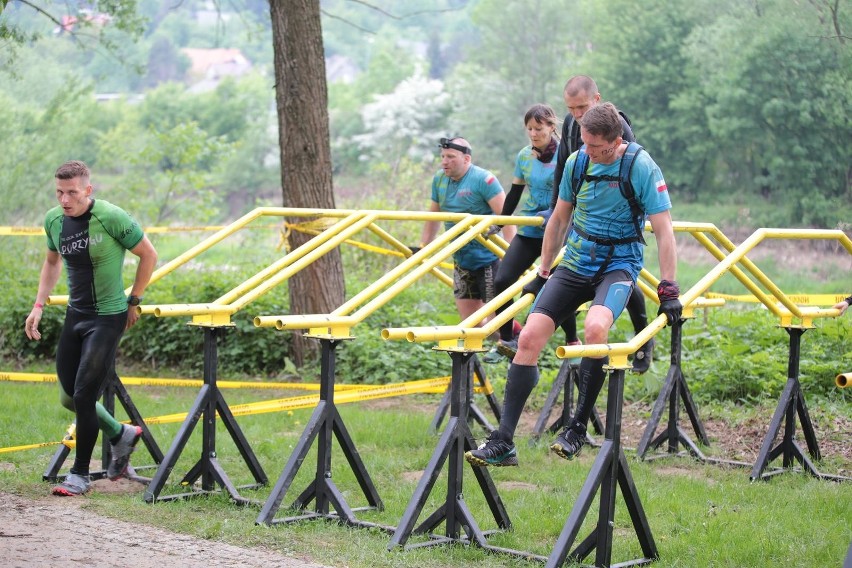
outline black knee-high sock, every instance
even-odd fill
[[[508,441],[512,440],[525,404],[530,394],[537,384],[539,379],[538,365],[519,365],[513,363],[509,366],[502,413],[498,431],[501,439]]]
[[[579,369],[580,379],[579,390],[576,410],[574,416],[574,421],[585,427],[590,418],[597,398],[602,388],[605,377],[605,373],[603,367],[605,360],[604,358],[592,358],[584,357],[581,361]]]
[[[628,312],[635,332],[638,333],[648,326],[648,322],[646,312],[645,300],[644,296],[638,286],[634,286],[633,290],[627,304]]]

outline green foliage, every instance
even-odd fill
[[[748,309],[722,308],[711,311],[704,326],[699,319],[684,325],[682,365],[694,396],[699,400],[753,401],[777,398],[786,384],[790,335],[779,327],[777,318],[761,308]],[[799,379],[806,397],[814,395],[828,395],[835,391],[834,378],[837,373],[852,367],[852,352],[849,348],[850,334],[848,323],[840,320],[819,320],[815,329],[802,335]]]

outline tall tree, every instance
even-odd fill
[[[330,209],[335,208],[332,180],[331,153],[329,139],[328,101],[319,0],[270,0],[276,86],[276,102],[279,128],[281,177],[284,205],[288,207]],[[290,310],[295,314],[328,313],[344,302],[344,279],[339,251],[335,250],[319,259],[306,270],[301,271],[289,281]],[[291,354],[296,365],[301,365],[309,345],[296,335]],[[302,233],[292,232],[291,246],[297,247],[311,238]],[[290,219],[298,223],[304,219]]]

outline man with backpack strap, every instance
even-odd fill
[[[563,96],[568,112],[563,122],[560,144],[558,149],[553,191],[551,203],[551,210],[555,208],[559,192],[559,187],[567,158],[582,146],[579,121],[588,110],[600,102],[601,96],[594,80],[588,76],[578,75],[569,79],[564,88]],[[638,286],[634,288],[626,307],[636,334],[648,326],[644,296]],[[648,371],[652,361],[655,342],[653,337],[634,354],[632,372],[639,374]],[[622,139],[626,142],[636,142],[629,118],[619,110],[619,116],[622,126]],[[568,318],[563,327],[567,333],[573,328],[573,337],[566,337],[566,344],[579,344],[576,332],[576,317]]]
[[[576,196],[571,186],[575,166],[582,151],[574,153],[567,161],[560,186],[559,198],[545,231],[539,274],[522,292],[538,295],[519,339],[519,348],[509,368],[500,425],[478,449],[466,452],[465,457],[472,464],[482,466],[506,466],[518,464],[513,437],[525,403],[538,381],[538,357],[559,325],[585,302],[592,302],[584,323],[586,342],[592,344],[607,344],[609,328],[624,309],[643,263],[642,244],[638,238],[630,205],[622,194],[618,178],[625,152],[637,150],[622,141],[620,116],[612,103],[601,103],[588,110],[580,121],[581,135],[589,161]],[[665,181],[659,168],[647,152],[639,151],[635,156],[629,177],[638,203],[650,222],[657,240],[661,278],[658,294],[661,303],[658,314],[665,314],[670,324],[680,319],[682,309],[676,280],[676,247],[670,212],[671,205]],[[569,460],[578,455],[586,441],[586,426],[605,379],[604,358],[585,357],[581,360],[579,392],[575,414],[550,447],[559,456]],[[549,269],[564,244],[565,252],[557,268],[551,273]]]

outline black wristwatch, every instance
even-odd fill
[[[140,305],[142,299],[143,298],[138,296],[132,295],[130,295],[127,299],[127,304],[130,306],[136,306]]]

